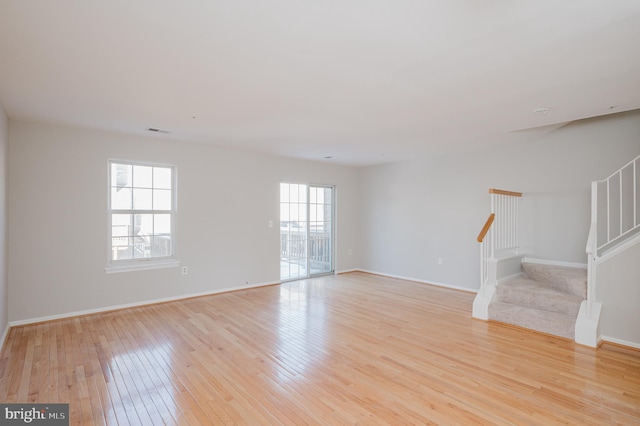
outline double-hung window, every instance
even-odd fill
[[[174,166],[113,160],[109,164],[109,192],[108,196],[109,216],[109,254],[107,272],[112,272],[174,266],[178,265],[175,255],[176,180],[176,171]]]

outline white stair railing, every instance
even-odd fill
[[[495,296],[497,281],[513,273],[514,266],[519,268],[518,203],[522,193],[494,189],[490,189],[491,199],[491,212],[477,238],[480,245],[480,273],[481,277],[480,288],[473,302],[472,317],[484,320],[489,320],[489,306]],[[502,266],[498,267],[499,262]]]
[[[493,242],[491,252],[492,258],[497,252],[507,250],[511,250],[517,253],[519,249],[518,220],[519,214],[519,200],[523,193],[494,189],[488,190],[491,195],[491,212],[496,215],[495,226],[491,229]]]
[[[518,254],[519,250],[519,234],[518,230],[519,224],[519,201],[523,193],[490,188],[489,192],[491,195],[491,213],[477,239],[481,243],[480,247],[481,269],[481,286],[480,291],[484,292],[485,287],[490,278],[488,265],[490,260],[507,253],[510,254]]]
[[[597,256],[601,256],[604,252],[637,232],[640,227],[640,213],[638,203],[638,176],[640,164],[640,155],[602,181],[592,182],[592,223],[596,224],[596,233],[594,237],[594,242]]]
[[[592,182],[591,223],[586,249],[588,257],[587,307],[587,316],[591,319],[596,291],[596,277],[595,268],[598,261],[605,253],[640,232],[640,196],[638,195],[640,175],[640,156],[638,156],[605,179],[600,181]]]

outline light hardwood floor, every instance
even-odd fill
[[[558,338],[470,319],[473,294],[361,273],[352,273],[13,328],[0,358],[0,402],[70,402],[72,424],[322,424],[515,424],[519,425],[580,424],[640,424],[640,351],[607,344],[595,351]]]

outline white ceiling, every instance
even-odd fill
[[[640,0],[429,0],[179,0],[119,0],[99,1],[67,0],[0,0],[0,101],[10,118],[78,125],[149,136],[148,127],[170,130],[170,134],[153,137],[195,141],[248,150],[355,165],[366,165],[464,150],[476,150],[485,145],[536,137],[537,131],[579,119],[640,108]],[[548,114],[534,114],[533,109],[550,108]]]

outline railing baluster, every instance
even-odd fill
[[[510,248],[511,244],[509,241],[509,234],[511,231],[511,201],[505,196],[504,205],[504,216],[506,220],[504,231],[504,248]]]
[[[513,200],[509,200],[508,206],[509,206],[508,212],[509,222],[507,240],[507,244],[511,249],[513,246],[513,240],[512,242],[513,237],[512,232],[513,234],[513,214],[512,210],[513,206]]]
[[[510,240],[510,245],[513,249],[514,248],[516,247],[515,240],[516,227],[517,223],[517,219],[515,215],[516,205],[515,199],[512,199],[510,205],[511,203],[511,223],[512,223],[510,235],[511,241]]]
[[[502,203],[502,196],[497,196],[500,201],[498,212],[497,221],[498,219],[498,226],[496,234],[497,238],[496,239],[496,245],[498,249],[502,249],[502,234],[503,224]]]
[[[499,215],[500,224],[499,241],[500,239],[499,246],[500,249],[504,249],[504,233],[506,223],[504,210],[505,212],[505,198],[504,196],[500,196],[501,201],[500,216]]]
[[[492,246],[493,244],[495,250],[499,250],[500,249],[499,245],[500,241],[499,237],[501,228],[501,220],[500,201],[500,197],[498,194],[496,197],[495,195],[496,203],[496,211],[495,209],[496,217],[495,230],[494,237],[495,237],[492,243]]]
[[[619,219],[619,235],[623,235],[623,182],[622,177],[623,173],[621,168],[619,175],[619,214],[620,218]]]
[[[607,241],[610,241],[611,237],[612,234],[613,236],[612,228],[612,224],[611,215],[612,211],[611,206],[611,182],[609,179],[607,182],[607,197],[606,201],[607,207]]]
[[[509,222],[508,210],[509,202],[508,198],[505,195],[504,200],[504,210],[503,214],[504,216],[503,239],[503,249],[507,249],[509,244],[508,243]]]
[[[510,201],[506,196],[505,198],[505,213],[504,211],[505,218],[504,239],[504,247],[505,249],[509,248],[509,240],[510,224],[511,226],[510,219]]]
[[[519,241],[518,240],[518,229],[519,225],[518,214],[518,204],[517,200],[514,200],[514,214],[513,218],[514,226],[514,237],[513,246],[518,250]]]
[[[592,223],[598,223],[598,183],[593,181],[592,186],[592,200],[591,211],[592,217],[591,219]],[[597,254],[598,244],[599,246],[598,239],[598,231],[596,226],[594,237],[593,235],[594,241],[594,245],[595,251]]]
[[[504,197],[500,195],[500,209],[498,218],[500,226],[499,229],[498,237],[499,241],[498,246],[499,249],[503,249],[504,245],[503,241],[504,229],[505,222],[504,213]]]
[[[485,260],[485,256],[484,249],[485,245],[484,240],[480,245],[480,274],[481,276],[480,291],[483,296],[485,287],[484,284],[486,280],[484,274],[485,267],[484,266]]]
[[[519,215],[519,203],[517,202],[515,203],[516,209],[515,217],[516,219],[516,228],[515,226],[516,233],[516,237],[515,242],[516,250],[519,251],[519,219],[518,221]]]
[[[502,240],[502,236],[504,233],[504,198],[501,194],[498,198],[500,199],[500,209],[498,212],[498,224],[501,224],[498,228],[498,249],[502,250],[503,245]]]
[[[495,252],[494,251],[494,244],[493,240],[495,227],[494,225],[490,230],[489,237],[490,235],[490,240],[491,242],[489,246],[490,256],[494,257]],[[495,198],[496,198],[494,194],[492,194],[491,197],[491,212],[495,214],[496,209],[495,202],[496,204]]]
[[[636,165],[638,160],[633,161],[633,221],[634,227],[638,226],[637,213],[637,187],[636,189],[637,183],[637,169]]]
[[[508,211],[509,223],[507,235],[507,244],[509,248],[513,247],[512,237],[513,238],[512,234],[513,232],[513,222],[512,211],[513,205],[512,200],[508,200]]]
[[[510,210],[509,214],[510,218],[509,235],[509,247],[511,248],[515,248],[514,241],[514,226],[516,223],[516,221],[514,217],[514,199],[510,199]]]
[[[501,200],[502,202],[501,196],[496,196],[496,200],[498,204],[497,215],[496,232],[495,236],[496,234],[497,237],[495,241],[496,249],[499,250],[501,249],[501,245],[502,223],[502,208],[501,210],[502,205]]]

